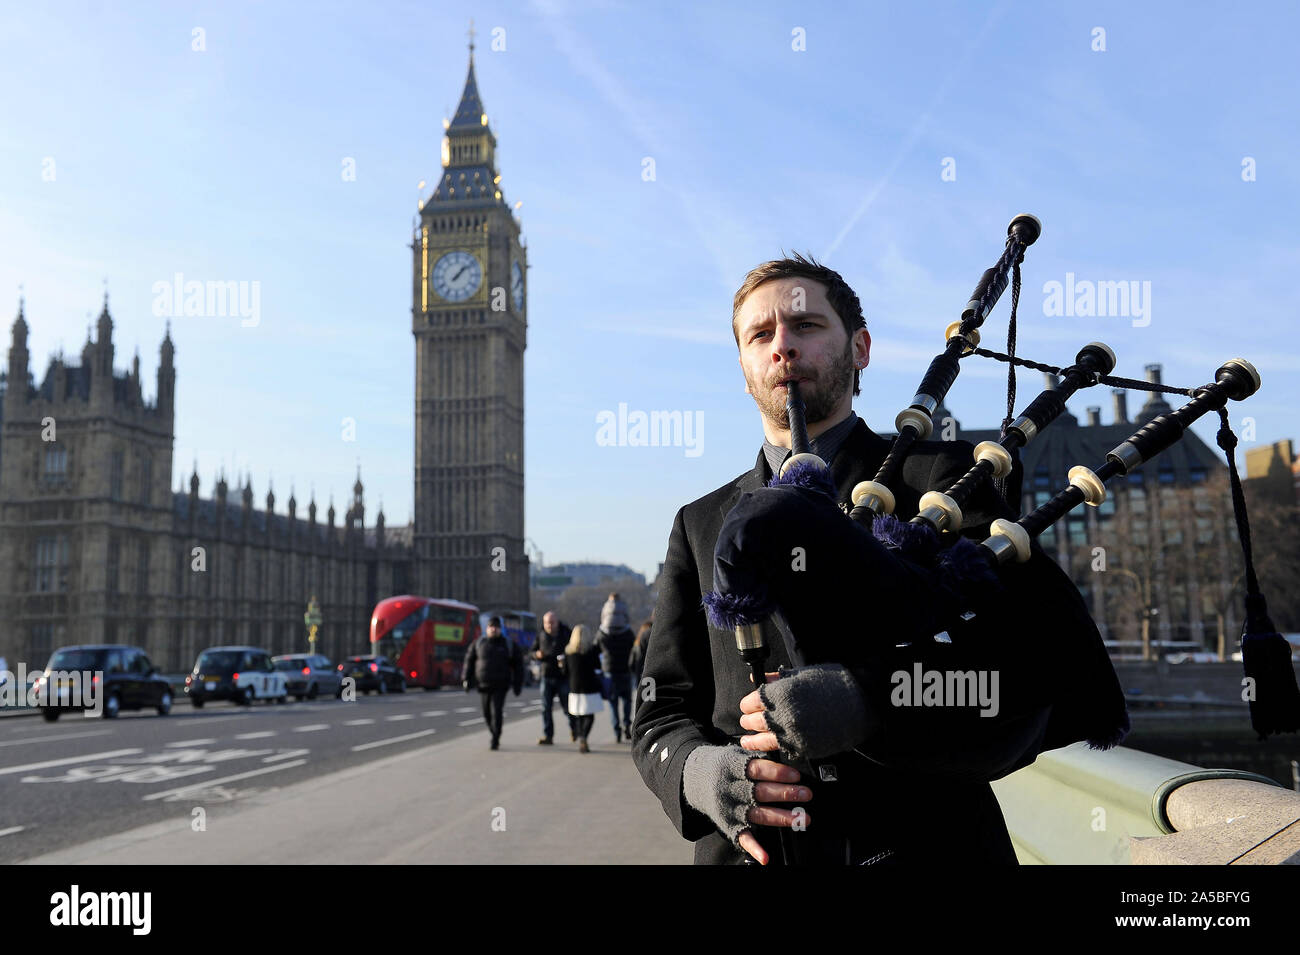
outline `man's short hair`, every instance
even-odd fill
[[[857,295],[837,272],[816,262],[811,255],[805,256],[795,252],[789,257],[766,262],[749,271],[733,300],[732,327],[738,350],[740,346],[739,340],[738,317],[744,302],[752,291],[766,281],[790,277],[803,277],[817,281],[825,287],[827,300],[841,320],[847,335],[851,338],[856,329],[866,328],[866,321]],[[855,369],[853,395],[859,395],[861,369]]]

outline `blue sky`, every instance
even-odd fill
[[[1045,232],[1026,258],[1018,337],[1020,354],[1063,366],[1087,340],[1107,341],[1128,377],[1159,361],[1170,384],[1207,382],[1222,359],[1242,355],[1258,365],[1265,388],[1233,414],[1255,418],[1255,445],[1299,435],[1300,347],[1291,333],[1300,305],[1298,86],[1293,45],[1300,16],[1287,4],[1073,4],[537,3],[506,4],[8,4],[0,14],[0,303],[25,289],[34,374],[62,347],[75,361],[108,279],[119,368],[138,347],[149,397],[165,320],[153,314],[153,283],[173,277],[259,282],[260,323],[246,328],[237,317],[173,318],[178,378],[174,487],[197,461],[205,497],[221,467],[233,478],[249,471],[259,502],[272,478],[281,512],[291,490],[343,511],[360,460],[370,521],[381,498],[390,525],[407,521],[412,501],[413,350],[409,238],[421,181],[437,178],[442,119],[454,110],[466,76],[468,19],[475,18],[478,85],[497,141],[503,193],[519,210],[530,261],[526,368],[526,531],[548,561],[611,560],[653,575],[677,508],[751,467],[763,434],[741,376],[729,325],[731,297],[751,266],[795,248],[819,256],[858,290],[875,344],[855,409],[877,431],[888,431],[981,272],[998,257],[1007,220],[1021,210],[1039,215]],[[601,446],[596,418],[623,403],[631,411],[680,411],[704,422],[698,455],[682,447]],[[1046,315],[1044,283],[1078,280],[1150,282],[1149,317]],[[995,426],[1002,413],[1005,365],[967,364],[948,402],[965,427]],[[1005,339],[1006,300],[985,326],[986,344]],[[1075,414],[1096,403],[1111,420],[1108,392],[1074,399]],[[1020,373],[1020,406],[1042,386],[1037,372]],[[356,419],[355,441],[344,440],[342,419]]]

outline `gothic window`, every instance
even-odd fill
[[[35,575],[33,589],[38,592],[48,592],[54,590],[56,585],[56,573],[58,553],[58,539],[51,537],[42,537],[37,539],[36,546]]]
[[[44,461],[43,477],[47,483],[61,483],[66,480],[67,468],[67,450],[62,447],[54,446],[46,449]]]
[[[31,633],[31,645],[32,651],[31,658],[35,661],[47,660],[50,655],[53,635],[53,623],[37,623],[32,626]]]
[[[106,566],[106,591],[110,594],[116,594],[118,590],[118,572],[120,557],[120,540],[117,535],[111,535],[108,542],[108,546]]]
[[[150,556],[149,544],[148,540],[141,540],[139,546],[139,552],[137,570],[136,593],[145,596],[148,592],[148,583]]]
[[[139,503],[148,505],[152,480],[152,458],[147,454],[141,456],[140,462],[139,497]]]
[[[124,463],[124,452],[120,450],[114,450],[111,457],[110,484],[109,496],[111,500],[120,500],[122,495]]]

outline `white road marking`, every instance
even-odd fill
[[[217,779],[207,779],[202,782],[191,785],[149,794],[143,797],[143,801],[151,801],[200,789],[204,789],[269,773],[305,765],[308,760],[303,759]]]
[[[464,721],[459,722],[458,725],[462,727],[479,724],[482,721],[482,717],[478,717],[480,718]]]
[[[462,707],[455,710],[456,713],[463,713],[478,712],[479,708],[473,707]]]
[[[292,730],[295,732],[312,732],[325,730],[329,729],[329,724],[312,724],[304,726],[296,727]]]
[[[27,827],[21,826],[17,826],[4,829],[0,829],[0,837],[1,837],[23,831]]]
[[[431,711],[426,711],[420,714],[424,717],[439,717],[447,714],[447,711],[441,710],[435,710]]]
[[[300,748],[286,751],[278,754],[266,757],[261,761],[264,763],[270,763],[292,758],[308,755],[311,750],[304,748]]]
[[[172,742],[164,744],[169,747],[183,748],[202,745],[209,745],[218,742],[215,738],[200,739]]]
[[[524,701],[512,701],[506,704],[512,707],[521,707],[527,705]]]
[[[111,735],[112,730],[97,731],[50,736],[29,738],[0,742],[0,747],[61,740],[68,739],[84,738],[105,735]]]
[[[270,737],[277,735],[276,731],[265,730],[241,734],[237,734],[234,738],[238,740],[246,740]]]
[[[433,729],[428,729],[417,732],[393,738],[358,745],[351,748],[353,752],[361,751],[373,748],[401,742],[434,734],[437,731]]]
[[[350,726],[370,725],[374,723],[375,719],[365,718],[346,721],[341,725]]]
[[[403,714],[399,715],[395,715],[386,717],[386,721],[400,721],[414,719],[416,715],[412,714]]]
[[[0,768],[0,775],[5,775],[57,766],[137,754],[144,751],[139,748],[117,750],[96,754],[45,761],[12,767]]]

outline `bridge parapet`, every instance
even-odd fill
[[[1105,752],[1092,751],[1081,743],[1042,755],[1031,765],[993,784],[1018,856],[1022,864],[1300,864],[1300,795],[1261,775],[1233,770],[1208,769],[1121,747]]]

